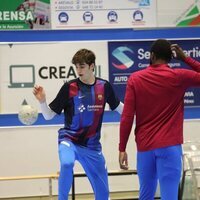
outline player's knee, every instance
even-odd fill
[[[70,160],[72,161],[62,161],[61,164],[61,168],[66,168],[64,169],[68,168],[67,169],[75,167],[74,166],[74,161]]]

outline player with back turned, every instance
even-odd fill
[[[190,87],[200,86],[200,63],[185,55],[181,48],[177,45],[171,45],[169,41],[160,38],[153,43],[150,52],[150,64],[146,69],[133,73],[129,78],[127,85],[123,111],[120,124],[119,162],[121,169],[128,169],[128,160],[126,150],[127,143],[131,130],[135,114],[136,116],[135,139],[137,147],[137,170],[139,178],[140,189],[139,200],[153,200],[157,185],[157,181],[159,180],[161,196],[162,200],[178,200],[178,190],[182,169],[182,157],[183,129],[184,105],[184,95],[186,90]],[[193,69],[173,69],[167,64],[171,61],[173,51],[176,53],[177,57],[189,65]]]

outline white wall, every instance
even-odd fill
[[[60,127],[52,126],[47,126],[45,127],[36,127],[14,128],[0,128],[0,177],[9,176],[36,175],[43,175],[55,173],[59,170],[59,164],[57,152],[57,129]],[[48,194],[48,180],[27,180],[25,181],[10,181],[0,182],[0,198],[5,197],[29,195],[43,195]],[[119,124],[104,124],[102,130],[102,140],[103,150],[107,163],[108,169],[113,170],[119,170],[118,161],[118,136]],[[123,191],[138,190],[138,183],[137,176],[126,176],[122,177],[110,177],[109,179],[111,191]],[[185,141],[192,140],[200,140],[200,133],[199,135],[200,125],[199,121],[185,121],[184,125]],[[136,163],[136,151],[133,134],[131,134],[127,151],[129,155],[129,164],[131,168],[135,169]],[[80,178],[76,180],[76,192],[83,193],[92,192],[91,188],[86,178]],[[53,181],[53,193],[57,195],[57,181]],[[75,167],[75,171],[82,171],[81,166],[77,163]],[[86,187],[81,187],[84,183]]]

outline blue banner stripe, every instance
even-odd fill
[[[29,31],[31,30],[15,31],[0,31],[0,42],[29,42],[62,41],[79,41],[88,40],[86,41],[95,40],[125,40],[148,39],[167,38],[165,37],[172,38],[199,38],[200,34],[200,27],[187,27],[181,28],[177,27],[173,28],[162,28],[142,29],[111,29],[79,30],[39,30]],[[113,35],[113,30],[115,31]]]
[[[25,126],[20,122],[18,118],[18,114],[0,114],[0,128],[3,127]],[[63,114],[60,116],[56,116],[51,120],[45,120],[42,115],[41,112],[38,117],[38,119],[34,125],[58,125],[63,124],[63,117],[65,116],[62,116]],[[120,115],[116,112],[109,111],[105,111],[105,113],[103,119],[103,123],[119,123],[120,121]],[[200,119],[200,107],[195,107],[191,108],[185,108],[184,120],[185,119]]]

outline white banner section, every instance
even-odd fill
[[[52,0],[51,5],[51,9],[52,29],[90,29],[115,28],[128,28],[155,27],[157,26],[156,22],[157,4],[157,0],[116,0],[78,0],[74,1],[68,0]]]
[[[107,42],[72,42],[70,43],[62,43],[18,44],[0,45],[0,100],[1,108],[0,113],[18,113],[19,110],[24,100],[31,105],[39,107],[37,101],[32,93],[34,84],[41,85],[45,88],[48,103],[53,100],[63,83],[77,77],[75,67],[71,62],[73,56],[79,49],[86,48],[92,50],[96,56],[96,76],[108,79],[108,61]]]

